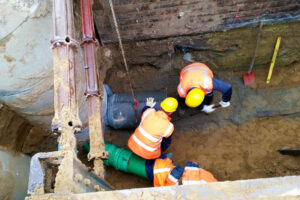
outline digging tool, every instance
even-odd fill
[[[255,77],[253,71],[252,73],[252,69],[254,65],[256,54],[257,54],[258,46],[260,39],[262,29],[263,25],[263,23],[261,20],[259,27],[258,35],[257,36],[256,45],[253,57],[249,68],[248,72],[244,74],[243,79],[244,81],[244,85],[247,86],[255,82]]]
[[[268,75],[266,82],[268,85],[270,82],[270,78],[271,80],[272,73],[275,63],[276,59],[280,44],[281,40],[281,37],[278,37],[277,40],[274,51],[272,59],[270,66],[270,67]]]

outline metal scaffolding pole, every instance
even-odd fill
[[[90,146],[91,147],[90,152],[88,155],[88,159],[90,160],[94,159],[94,173],[103,178],[104,170],[103,159],[107,159],[108,155],[105,151],[103,132],[101,111],[102,99],[98,74],[97,55],[97,50],[98,42],[95,36],[93,16],[92,10],[93,0],[81,0],[80,2],[81,7],[82,37],[82,45],[84,53],[84,64],[86,80],[86,86],[87,86],[85,94],[87,98],[88,102],[89,112],[89,124]]]
[[[76,62],[75,60],[79,45],[75,38],[75,33],[73,13],[73,4],[72,0],[53,0],[53,29],[54,37],[51,42],[54,56],[54,105],[55,115],[52,121],[52,130],[61,134],[59,143],[62,150],[73,150],[76,143],[74,136],[74,132],[81,129],[82,124],[79,118],[76,91],[76,76],[75,78]]]

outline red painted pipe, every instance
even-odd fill
[[[52,123],[52,131],[62,133],[71,130],[77,130],[81,128],[81,122],[79,118],[76,91],[76,79],[75,74],[76,66],[76,54],[79,46],[77,41],[75,39],[75,33],[73,13],[73,7],[72,0],[52,0],[53,6],[53,28],[54,38],[51,40],[54,57],[54,108],[55,114]],[[69,134],[65,134],[66,138],[70,136]]]
[[[103,176],[104,172],[104,168],[102,159],[107,158],[107,154],[105,151],[105,147],[104,143],[102,122],[101,109],[102,99],[100,93],[99,80],[98,76],[97,53],[97,49],[98,43],[95,37],[93,15],[92,10],[93,0],[81,0],[81,13],[82,31],[83,35],[82,40],[82,45],[84,53],[84,63],[86,82],[86,86],[87,86],[85,94],[87,97],[89,109],[89,126],[90,144],[91,148],[88,156],[89,160],[94,159],[94,171],[98,176]]]

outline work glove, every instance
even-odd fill
[[[184,171],[184,168],[183,168],[179,166],[175,166],[175,167],[171,172],[170,174],[175,178],[178,180],[180,179]]]
[[[156,105],[156,102],[155,102],[153,97],[150,97],[146,99],[146,106],[148,106],[152,108]]]
[[[215,111],[214,104],[210,104],[212,105],[204,105],[202,110],[200,111],[207,113],[213,113],[211,112]]]
[[[226,108],[224,107],[229,107],[230,106],[230,102],[229,101],[227,102],[221,101],[218,103],[222,106],[220,107]]]

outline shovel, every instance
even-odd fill
[[[255,82],[255,77],[253,72],[252,71],[253,66],[255,61],[256,53],[257,55],[258,46],[260,38],[262,28],[263,24],[263,23],[261,20],[259,27],[259,29],[257,37],[256,45],[253,57],[249,68],[248,72],[244,74],[243,78],[244,82],[244,85],[247,86]]]

